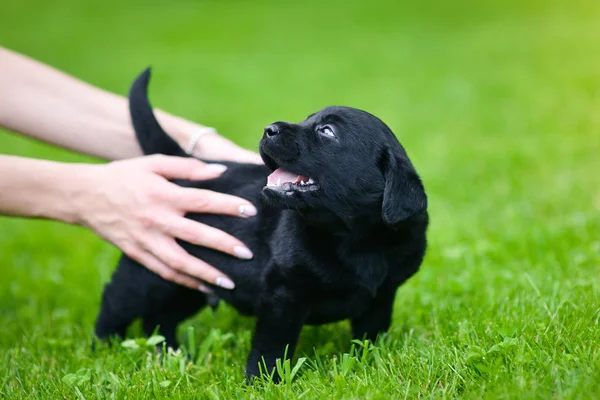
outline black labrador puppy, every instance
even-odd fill
[[[419,269],[426,250],[427,200],[423,185],[405,151],[393,133],[381,120],[366,112],[346,107],[326,107],[300,123],[276,122],[266,127],[260,143],[260,153],[266,165],[254,165],[223,162],[229,169],[220,177],[210,181],[176,181],[183,186],[208,189],[246,198],[256,206],[259,215],[250,219],[191,213],[187,217],[230,233],[244,242],[254,253],[253,260],[243,261],[213,250],[180,242],[186,251],[218,268],[236,283],[234,291],[211,286],[217,296],[232,305],[243,314],[257,316],[257,323],[245,372],[250,377],[258,376],[263,360],[270,372],[275,365],[276,359],[293,354],[302,326],[306,324],[323,324],[350,318],[354,337],[374,340],[389,328],[396,289]],[[145,334],[151,334],[157,326],[169,346],[177,347],[175,329],[183,319],[193,315],[207,304],[207,295],[164,280],[123,254],[110,283],[106,286],[95,332],[99,338],[124,334],[127,327],[135,318],[142,318]],[[186,157],[185,152],[163,131],[154,116],[147,94],[150,71],[146,70],[134,82],[129,95],[131,116],[137,137],[145,154],[161,153]]]

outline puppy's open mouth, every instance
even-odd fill
[[[294,192],[305,192],[318,190],[318,186],[312,178],[290,172],[278,167],[273,173],[268,176],[267,181],[267,187],[268,189],[286,192],[286,194],[291,194]]]

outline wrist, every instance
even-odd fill
[[[86,210],[90,200],[89,196],[93,189],[93,181],[94,173],[100,166],[84,164],[56,163],[52,162],[41,178],[47,183],[40,182],[41,186],[47,185],[44,189],[45,193],[41,198],[36,217],[58,220],[70,224],[85,225]]]
[[[198,154],[198,149],[200,146],[200,138],[206,134],[218,134],[214,128],[197,124],[176,116],[171,115],[158,110],[156,112],[157,118],[167,134],[174,140],[175,140],[184,151],[190,150],[190,147],[193,143],[193,149],[195,154]]]
[[[96,179],[98,174],[107,164],[103,165],[83,164],[65,164],[64,169],[62,173],[65,178],[59,188],[56,195],[57,203],[56,211],[59,215],[52,217],[67,223],[85,226],[89,226],[89,212],[90,207],[93,203],[93,197],[100,189]]]

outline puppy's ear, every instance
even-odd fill
[[[396,154],[390,148],[383,150],[380,161],[380,165],[383,171],[385,182],[382,209],[382,219],[386,225],[393,226],[414,216],[426,210],[427,206],[427,199],[423,185],[420,178],[406,155]]]
[[[148,68],[137,77],[132,85],[129,94],[129,106],[131,119],[137,139],[144,154],[155,154],[157,153],[176,156],[188,156],[182,148],[163,129],[158,122],[154,114],[153,109],[149,100],[147,89],[152,69]]]

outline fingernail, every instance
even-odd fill
[[[253,254],[247,247],[241,246],[235,246],[234,249],[234,253],[238,258],[243,259],[249,259],[253,258]]]
[[[249,204],[245,204],[247,205],[240,205],[239,208],[239,213],[242,215],[250,217],[250,216],[254,216],[257,214],[257,210],[256,209],[253,205]]]
[[[217,173],[222,173],[226,171],[228,167],[224,165],[215,163],[211,163],[213,164],[206,164],[206,168]]]
[[[215,283],[216,285],[226,289],[231,289],[235,288],[235,284],[229,279],[224,277],[217,277]]]
[[[202,284],[201,284],[198,286],[198,290],[204,293],[208,294],[212,294],[214,293],[213,290],[206,286]]]

